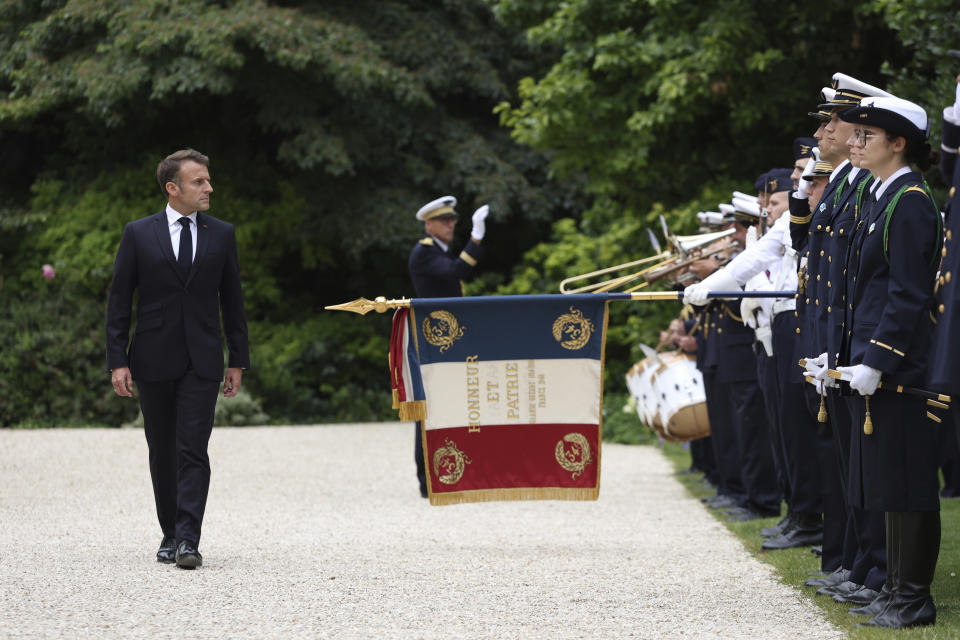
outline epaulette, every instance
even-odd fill
[[[431,237],[427,237],[419,240],[419,243],[423,245],[429,246],[433,246],[434,244],[434,239]]]

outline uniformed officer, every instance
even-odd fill
[[[793,183],[794,191],[798,188],[800,179],[805,170],[809,158],[813,157],[814,150],[818,149],[816,139],[811,137],[799,137],[794,139],[793,144],[794,164],[790,177]]]
[[[454,196],[444,196],[426,204],[417,211],[416,219],[424,223],[425,235],[412,249],[408,262],[408,268],[417,298],[448,297],[459,297],[463,295],[463,281],[469,278],[482,252],[480,244],[485,234],[485,221],[489,212],[488,204],[477,209],[472,217],[471,239],[457,257],[450,252],[450,244],[453,240],[457,216],[455,209],[457,201]],[[421,431],[421,423],[417,422],[415,428],[415,458],[421,497],[428,497]]]
[[[931,388],[960,397],[960,358],[955,357],[957,337],[960,333],[960,309],[958,305],[957,280],[960,276],[960,249],[951,242],[955,232],[960,233],[960,164],[957,160],[960,143],[960,76],[958,76],[954,104],[943,109],[940,166],[943,177],[949,188],[945,212],[946,220],[946,236],[940,276],[938,282],[940,300],[934,354],[931,367],[930,382]],[[951,411],[956,427],[960,431],[960,402],[953,402]],[[951,50],[950,54],[960,59],[960,51]]]
[[[451,253],[449,245],[453,240],[457,216],[455,209],[456,197],[444,196],[426,204],[417,211],[416,219],[424,223],[425,235],[412,250],[408,262],[408,267],[417,297],[423,298],[438,297],[458,297],[463,295],[462,282],[471,276],[472,270],[481,254],[480,244],[485,234],[485,221],[490,209],[486,204],[475,211],[472,218],[473,225],[470,239],[464,249],[456,256]]]
[[[960,308],[956,307],[957,287],[955,279],[960,273],[960,253],[952,243],[953,234],[960,231],[960,164],[957,160],[960,143],[960,77],[958,75],[953,97],[955,102],[943,109],[940,167],[944,181],[949,185],[948,198],[945,209],[946,239],[938,285],[939,301],[930,378],[930,388],[960,397],[960,363],[954,355],[956,336],[960,335]],[[956,488],[960,480],[960,470],[955,462],[951,469],[941,460],[946,486],[940,495],[960,495]],[[956,431],[955,439],[960,438],[960,402],[953,402],[951,406],[951,420],[944,420],[944,427],[953,427]],[[957,446],[941,433],[944,442],[943,451],[955,451]],[[960,51],[950,50],[950,54],[960,59]]]
[[[922,170],[929,166],[928,125],[926,112],[918,105],[895,97],[865,98],[858,107],[843,112],[842,119],[855,124],[856,145],[862,148],[861,166],[871,171],[879,183],[857,221],[847,254],[845,328],[840,355],[840,371],[850,378],[849,388],[858,395],[850,397],[855,436],[851,443],[848,501],[858,508],[884,510],[886,517],[888,576],[879,596],[859,613],[874,614],[867,626],[898,628],[935,623],[936,611],[930,592],[939,550],[940,524],[935,430],[930,428],[924,399],[889,391],[887,385],[923,385],[929,359],[933,329],[934,282],[943,242],[941,217],[919,174],[909,168],[913,162]],[[877,389],[882,376],[885,384]]]

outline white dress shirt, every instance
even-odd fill
[[[173,253],[176,259],[179,259],[180,238],[181,232],[183,227],[179,221],[184,216],[167,204],[166,208],[166,212],[168,223],[168,228],[171,238]],[[197,227],[197,212],[194,212],[187,216],[191,223],[192,250],[191,261],[195,260],[198,236]]]
[[[905,166],[893,173],[874,191],[873,195],[875,200],[879,200],[888,185],[892,184],[900,176],[910,172],[911,170],[910,166]]]

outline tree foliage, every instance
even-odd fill
[[[849,1],[814,5],[798,3],[774,4],[757,0],[681,1],[575,0],[560,2],[501,0],[495,4],[499,19],[524,30],[530,41],[556,53],[552,67],[540,77],[525,76],[519,84],[520,100],[498,106],[502,122],[511,128],[517,141],[552,152],[552,170],[559,176],[585,173],[587,191],[597,196],[592,213],[603,225],[612,218],[646,212],[654,202],[673,204],[687,201],[718,176],[736,176],[749,181],[762,170],[791,164],[790,143],[794,137],[811,134],[814,128],[806,113],[835,71],[842,70],[868,81],[881,81],[879,70],[892,34],[869,4]]]

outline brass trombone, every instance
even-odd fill
[[[645,281],[624,290],[624,292],[632,292],[642,288],[653,282],[676,273],[693,262],[707,255],[726,250],[737,243],[726,238],[734,233],[734,228],[716,232],[683,236],[675,236],[665,230],[672,250],[659,252],[653,256],[566,278],[560,284],[559,291],[564,294],[583,293],[597,293],[611,291],[641,278]],[[568,289],[571,283],[585,280],[645,264],[656,263],[628,274]]]

